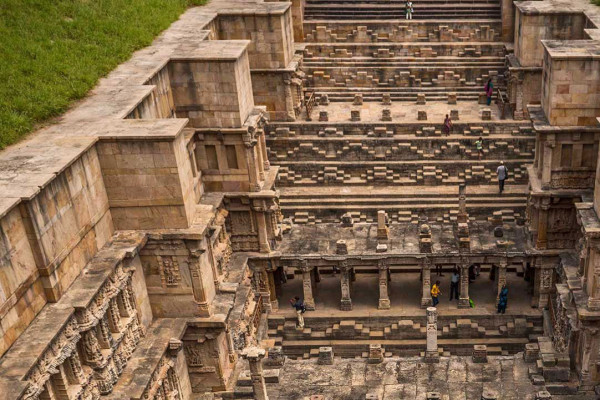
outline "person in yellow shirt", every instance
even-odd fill
[[[431,294],[433,301],[433,306],[436,307],[439,302],[438,297],[441,293],[440,288],[439,290],[440,285],[440,281],[439,280],[432,286],[431,290]]]

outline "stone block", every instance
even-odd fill
[[[472,359],[474,363],[487,363],[487,346],[485,345],[474,345],[473,353],[472,355]]]
[[[457,96],[456,92],[452,92],[448,93],[448,104],[457,104]]]
[[[384,349],[382,348],[380,344],[370,344],[369,346],[369,350],[368,363],[371,364],[377,364],[383,362]]]
[[[341,223],[343,227],[352,227],[354,223],[352,215],[348,212],[344,214],[343,214],[341,218]]]
[[[326,111],[322,110],[324,111],[319,111],[319,121],[324,122],[324,121],[328,121],[328,111]]]
[[[430,238],[421,238],[419,242],[420,248],[420,252],[425,253],[431,253],[432,251],[432,239]]]
[[[378,253],[382,253],[387,252],[388,248],[387,244],[382,243],[378,243],[376,247],[376,252]]]
[[[342,239],[341,239],[336,242],[336,254],[343,255],[348,254],[347,245],[346,241]]]
[[[363,103],[363,95],[359,93],[357,94],[355,94],[353,102],[354,105],[362,105]]]
[[[526,344],[525,345],[525,352],[523,353],[523,357],[526,363],[527,362],[536,362],[539,356],[539,345],[536,343],[528,343]]]
[[[366,400],[381,400],[381,396],[377,393],[371,392],[369,393],[367,393],[365,397]]]
[[[332,365],[333,363],[333,359],[334,355],[333,352],[332,347],[320,347],[319,350],[319,355],[317,363],[320,365]]]
[[[498,395],[495,391],[487,389],[483,391],[481,398],[481,400],[496,400],[498,399]]]
[[[426,103],[426,97],[424,93],[418,93],[417,95],[417,99],[416,104],[421,105],[427,104]]]
[[[456,109],[452,109],[450,112],[450,118],[454,121],[460,120],[459,119],[459,111]]]
[[[439,400],[442,398],[440,393],[438,392],[427,392],[426,395],[426,399],[429,400]]]
[[[536,386],[541,386],[545,385],[545,381],[544,377],[538,374],[536,374],[531,376],[531,380],[533,385]]]
[[[481,113],[481,119],[485,121],[487,121],[491,120],[491,110],[488,108],[484,108]]]
[[[322,105],[329,105],[329,101],[328,96],[327,94],[321,94],[319,98],[319,104]]]
[[[391,102],[391,97],[389,93],[384,93],[382,97],[382,104],[385,105],[391,105],[392,101]]]
[[[542,374],[546,382],[569,382],[570,368],[554,367],[549,368],[544,368]]]
[[[360,110],[351,110],[351,121],[355,121],[356,122],[361,121],[361,115]]]
[[[427,120],[427,112],[424,110],[418,110],[418,114],[417,118],[419,121],[423,121]]]
[[[538,391],[535,395],[535,400],[550,400],[552,399],[552,395],[547,391],[543,390],[544,391]]]
[[[392,121],[391,112],[391,110],[387,108],[386,108],[382,110],[381,122],[382,121]]]
[[[493,229],[494,237],[500,238],[503,237],[503,230],[501,226],[497,226]]]
[[[282,346],[274,346],[267,349],[268,354],[266,358],[264,359],[263,364],[266,367],[280,367],[284,365],[286,357],[283,353]]]

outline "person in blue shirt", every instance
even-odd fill
[[[500,313],[504,314],[506,310],[508,297],[508,290],[506,286],[506,284],[505,283],[502,287],[499,298],[498,307],[497,313]]]

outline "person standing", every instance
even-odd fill
[[[452,127],[452,121],[448,114],[446,114],[442,130],[445,136],[449,135]]]
[[[481,160],[483,153],[483,141],[482,137],[479,137],[477,141],[475,142],[476,148],[478,155],[478,159]]]
[[[444,276],[442,269],[442,264],[436,264],[435,269],[436,267],[436,272],[438,276]]]
[[[459,298],[459,288],[460,276],[457,269],[455,268],[452,273],[451,277],[450,290],[450,302],[454,299],[458,300]]]
[[[414,12],[413,4],[412,1],[406,1],[405,7],[406,19],[408,20],[412,20],[412,15]]]
[[[504,314],[506,310],[508,297],[508,290],[506,286],[506,284],[505,283],[502,287],[499,298],[498,307],[497,313],[500,313]]]
[[[499,192],[501,195],[504,189],[505,180],[507,179],[508,175],[508,171],[502,160],[499,165],[497,169],[497,174],[499,185]]]
[[[441,293],[440,288],[439,290],[440,285],[440,281],[436,281],[436,283],[432,286],[431,290],[431,294],[433,302],[433,306],[436,307],[439,302],[438,297]]]
[[[487,82],[484,88],[486,94],[487,100],[487,105],[490,106],[491,104],[492,97],[493,93],[493,83],[491,77]]]
[[[304,328],[304,321],[303,314],[306,310],[306,308],[302,300],[297,296],[292,299],[290,299],[290,303],[295,310],[296,310],[298,327],[300,328]]]

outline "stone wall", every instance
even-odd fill
[[[220,40],[246,39],[251,41],[248,50],[251,69],[269,69],[286,68],[292,59],[294,51],[294,36],[292,28],[292,15],[290,9],[290,3],[264,3],[264,6],[259,6],[248,12],[233,9],[220,11],[218,21],[219,32],[218,36]]]
[[[546,117],[551,125],[566,126],[597,126],[597,117],[600,113],[600,87],[596,84],[600,79],[600,59],[595,55],[597,46],[596,40],[582,40],[570,42],[550,41],[543,41],[544,51],[544,72],[542,86],[542,99],[541,103]]]
[[[572,11],[567,8],[556,10],[553,5],[543,4],[546,2],[530,1],[516,3],[515,38],[515,45],[514,52],[521,66],[542,66],[544,50],[541,41],[546,39],[567,40],[578,40],[583,38],[586,16],[580,11]]]

